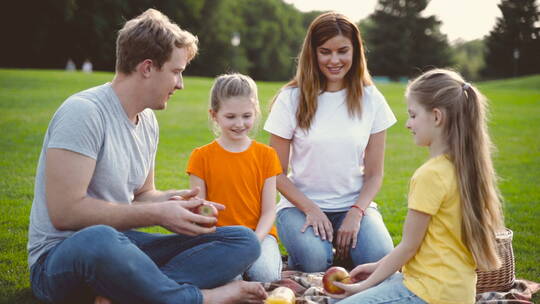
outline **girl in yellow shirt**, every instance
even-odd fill
[[[351,272],[351,276],[360,282],[350,285],[335,283],[346,291],[340,304],[365,303],[460,303],[475,303],[476,269],[485,270],[501,267],[496,250],[495,234],[503,225],[500,197],[490,153],[491,144],[486,123],[487,102],[484,96],[455,72],[436,68],[421,75],[408,86],[406,93],[409,117],[406,127],[411,130],[416,144],[429,147],[430,159],[415,172],[411,180],[408,201],[409,210],[404,224],[402,241],[392,252],[378,262],[360,265]],[[395,273],[401,269],[403,273]]]

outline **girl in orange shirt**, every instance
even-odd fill
[[[200,187],[200,197],[226,205],[225,210],[219,212],[217,226],[242,225],[254,230],[261,244],[261,256],[244,272],[244,277],[249,280],[264,282],[279,280],[281,272],[281,258],[278,245],[276,229],[274,225],[275,215],[276,177],[282,171],[276,152],[270,147],[251,139],[249,135],[260,115],[256,84],[250,77],[239,74],[220,75],[215,81],[211,91],[209,114],[215,125],[217,139],[204,146],[194,149],[188,163],[187,172],[190,177],[190,188]]]

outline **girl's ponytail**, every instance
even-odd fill
[[[482,270],[495,269],[501,266],[496,249],[495,232],[503,228],[502,215],[500,204],[501,197],[497,185],[497,178],[492,164],[491,153],[493,148],[487,128],[487,102],[485,97],[475,88],[464,82],[462,86],[463,93],[462,97],[461,110],[456,114],[462,118],[460,123],[456,128],[456,134],[450,137],[450,153],[456,168],[459,182],[462,205],[462,237],[475,259],[478,269]]]

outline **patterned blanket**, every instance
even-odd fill
[[[336,302],[325,294],[322,287],[322,277],[323,273],[305,273],[296,271],[286,270],[282,272],[282,280],[264,284],[265,290],[270,291],[280,286],[289,287],[294,291],[297,297],[296,304],[328,304]],[[531,299],[533,294],[540,290],[540,284],[531,281],[520,279],[516,279],[511,289],[506,292],[487,292],[477,295],[476,299],[476,303],[487,304],[532,304]]]

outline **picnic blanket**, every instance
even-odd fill
[[[282,279],[271,283],[264,283],[264,287],[268,292],[280,286],[289,287],[294,291],[297,297],[296,304],[328,304],[336,302],[324,293],[322,285],[322,279],[323,273],[305,273],[297,271],[286,270],[282,272]],[[521,279],[516,279],[511,289],[505,292],[487,292],[477,295],[476,299],[478,304],[532,304],[531,299],[533,294],[540,290],[540,284],[535,282]]]
[[[485,292],[477,295],[476,300],[478,301],[475,303],[488,304],[508,304],[512,303],[521,304],[527,304],[532,303],[531,299],[533,295],[540,290],[540,284],[535,282],[530,281],[523,279],[516,279],[511,289],[505,292]]]

